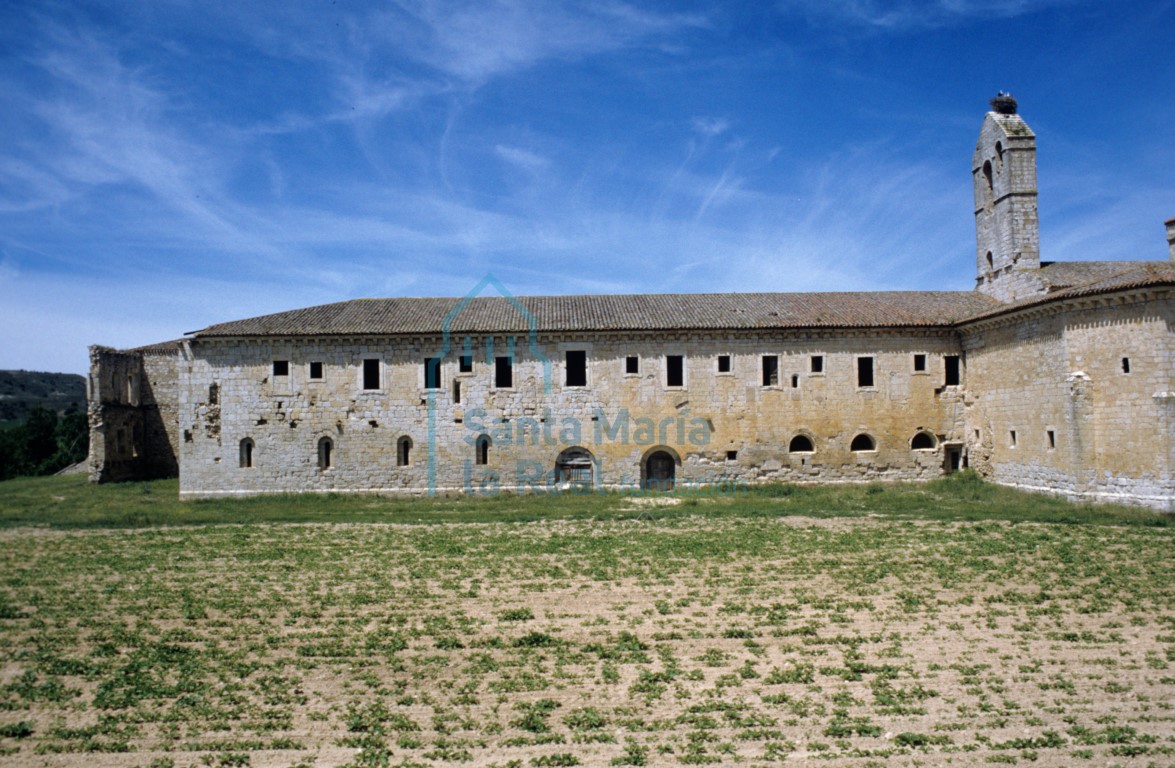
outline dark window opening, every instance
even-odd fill
[[[495,357],[495,387],[500,388],[509,388],[513,386],[513,379],[512,372],[513,362],[511,357]]]
[[[778,356],[770,355],[762,356],[762,386],[777,386],[779,383],[779,365]]]
[[[253,460],[254,444],[253,440],[246,438],[240,442],[240,449],[239,464],[241,468],[253,468]]]
[[[441,388],[441,358],[426,358],[424,365],[424,381],[426,389],[437,389]]]
[[[636,356],[627,356],[625,363],[625,374],[639,374],[639,358]]]
[[[1048,448],[1051,450],[1056,448],[1056,439],[1054,430],[1047,430],[1047,436]]]
[[[363,389],[368,390],[376,390],[380,388],[380,361],[377,359],[363,359]]]
[[[985,181],[987,194],[989,201],[993,191],[993,175],[992,166],[990,161],[985,161],[982,170]]]
[[[666,357],[666,364],[667,386],[674,387],[680,387],[684,386],[684,358],[680,355],[670,355]]]
[[[217,405],[219,400],[219,385],[216,383],[212,383],[209,387],[208,401],[209,405]]]
[[[791,388],[798,388],[799,384],[799,377],[796,373],[791,376]]]
[[[1009,434],[1010,436],[1010,447],[1015,448],[1017,445],[1017,434],[1015,430],[1010,430]]]
[[[1123,357],[1121,360],[1121,367],[1123,373],[1130,373],[1130,361],[1128,357]]]
[[[989,271],[994,271],[994,261],[992,252],[988,251],[986,254],[986,261],[987,267]]]
[[[321,470],[329,469],[332,465],[333,443],[329,438],[324,437],[319,440],[318,447],[318,465]]]
[[[717,367],[718,373],[731,373],[731,357],[728,355],[719,355],[717,359]]]
[[[590,489],[593,485],[595,463],[591,453],[583,448],[575,447],[563,451],[557,458],[555,468],[555,478],[557,483],[574,485]]]
[[[911,448],[914,450],[931,450],[935,448],[936,444],[933,436],[926,432],[918,432],[911,441]]]
[[[944,357],[945,373],[945,385],[950,386],[960,385],[961,380],[960,357],[956,355],[949,355]]]
[[[320,380],[324,378],[323,373],[323,362],[309,362],[309,378],[312,380]]]
[[[473,369],[473,358],[471,354],[462,354],[459,359],[459,373],[470,373]]]
[[[566,353],[566,386],[587,386],[587,366],[586,351],[580,350],[568,350]]]
[[[811,357],[810,366],[810,371],[813,373],[822,373],[824,360],[822,355],[815,355]]]
[[[859,357],[857,360],[858,376],[857,374],[858,382],[857,383],[858,387],[870,387],[874,386],[874,359],[871,357]]]
[[[814,452],[814,445],[812,440],[806,435],[797,435],[789,442],[789,452],[796,453],[809,453]]]
[[[484,465],[488,464],[488,460],[490,443],[490,438],[486,435],[482,435],[477,438],[475,446],[475,463],[478,465]]]
[[[876,445],[874,440],[869,434],[861,433],[854,437],[850,446],[850,450],[854,452],[866,452],[875,450]]]
[[[410,455],[412,447],[412,441],[408,436],[403,436],[398,440],[397,447],[397,466],[410,466]]]
[[[454,404],[459,404],[461,401],[461,384],[460,380],[455,379],[453,382],[452,394]]]
[[[281,376],[283,377],[289,375],[289,360],[274,360],[272,366],[273,376],[277,377]]]
[[[926,371],[926,354],[915,354],[913,368],[915,372],[922,372]]]
[[[737,460],[738,451],[734,450],[726,451],[726,459],[729,461],[733,461]]]

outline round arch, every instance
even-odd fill
[[[594,488],[596,476],[596,459],[589,450],[580,446],[564,449],[555,460],[555,482],[560,485],[572,485],[585,488]]]
[[[910,442],[911,449],[917,451],[932,451],[936,449],[938,444],[936,438],[929,432],[924,430],[916,433],[912,438]]]
[[[850,446],[850,450],[857,453],[868,452],[872,452],[877,450],[877,444],[875,439],[867,433],[862,432],[857,434],[852,440]]]
[[[801,432],[794,435],[790,440],[788,444],[788,453],[797,453],[810,454],[815,452],[815,440],[813,436],[805,432]]]
[[[680,456],[673,449],[666,446],[656,446],[646,451],[641,460],[641,489],[664,491],[671,491],[675,489],[677,471],[681,464]]]

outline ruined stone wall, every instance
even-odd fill
[[[1169,293],[1106,297],[1054,305],[966,328],[962,339],[968,362],[967,440],[970,464],[991,480],[1020,488],[1058,493],[1071,498],[1140,504],[1170,511],[1175,510],[1172,387],[1172,328],[1175,323],[1175,307]]]
[[[90,349],[90,364],[87,411],[90,430],[90,444],[88,460],[91,481],[98,482],[126,480],[136,477],[138,458],[142,443],[142,423],[139,410],[140,399],[141,355],[93,345]]]
[[[652,453],[662,449],[674,459],[677,484],[772,480],[826,482],[930,478],[943,474],[943,442],[962,440],[961,387],[944,385],[944,355],[959,355],[957,336],[945,331],[916,334],[853,333],[746,335],[622,335],[588,334],[565,338],[516,339],[512,388],[494,387],[494,357],[508,354],[509,338],[480,338],[470,339],[474,370],[460,372],[461,339],[442,361],[439,389],[425,389],[424,361],[439,349],[439,338],[320,340],[192,340],[190,362],[181,366],[179,408],[181,491],[183,498],[282,491],[403,492],[473,492],[536,487],[551,484],[557,456],[571,446],[587,448],[595,459],[597,487],[638,488]],[[567,350],[586,352],[588,385],[567,386]],[[363,359],[379,359],[379,390],[363,389]],[[874,357],[874,386],[857,386],[857,358]],[[684,386],[667,385],[669,355],[684,357]],[[763,355],[778,356],[778,383],[763,386]],[[850,441],[861,432],[873,436],[875,450],[853,452]],[[478,464],[475,442],[482,433],[492,441],[485,465]],[[411,440],[410,464],[398,467],[397,445],[403,436]],[[920,431],[929,433],[932,448],[913,451],[910,441]],[[788,451],[797,434],[809,437],[815,451]],[[320,468],[322,440],[330,440],[331,467]],[[274,361],[288,361],[288,376],[274,376]],[[322,363],[322,379],[310,379],[311,363]],[[914,372],[914,355],[924,355],[926,371]],[[719,356],[730,356],[730,372],[719,372]],[[637,357],[638,373],[626,373],[629,356]],[[822,356],[822,371],[813,371],[812,356]]]
[[[144,439],[144,449],[141,470],[144,477],[176,477],[179,473],[178,454],[179,434],[179,357],[175,348],[165,350],[150,350],[142,352],[141,399]]]
[[[88,384],[88,417],[90,428],[89,468],[91,482],[108,482],[176,476],[179,469],[177,458],[179,384],[176,349],[162,345],[158,348],[122,351],[99,346],[90,347],[90,370]]]

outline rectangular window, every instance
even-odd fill
[[[1047,439],[1048,449],[1052,450],[1056,448],[1056,439],[1054,430],[1047,430]]]
[[[285,377],[289,375],[289,360],[274,360],[272,366],[273,377]]]
[[[459,373],[470,373],[473,369],[473,358],[471,354],[468,355],[462,354],[459,359]]]
[[[680,355],[668,355],[666,358],[666,384],[670,387],[680,387],[684,386],[684,358]]]
[[[858,387],[874,387],[874,361],[873,357],[859,357],[857,360],[857,383]]]
[[[461,403],[461,381],[458,379],[454,379],[453,382],[452,392],[453,402],[457,404]]]
[[[811,373],[823,373],[823,368],[824,360],[822,355],[812,355],[810,363],[810,369]]]
[[[926,354],[915,354],[913,360],[913,370],[916,372],[926,372]]]
[[[1009,435],[1009,443],[1011,448],[1017,448],[1017,435],[1016,430],[1010,430]]]
[[[635,375],[639,373],[639,358],[636,356],[627,356],[625,362],[625,373],[628,375]]]
[[[309,362],[309,378],[312,380],[321,380],[324,378],[323,373],[323,362]]]
[[[944,357],[945,373],[945,385],[950,386],[959,385],[961,381],[960,370],[960,357],[956,355],[949,355]]]
[[[380,361],[377,359],[363,359],[363,390],[378,390],[380,387]]]
[[[798,388],[799,384],[799,377],[796,373],[791,376],[791,386],[793,389]]]
[[[426,389],[437,389],[441,388],[441,358],[426,358],[424,365],[424,383]]]
[[[778,356],[772,355],[766,355],[762,357],[762,386],[777,386],[779,383],[779,363]]]
[[[1121,360],[1121,364],[1122,372],[1127,374],[1130,373],[1130,361],[1128,357],[1123,357]]]
[[[566,353],[566,386],[587,386],[587,368],[586,351],[580,350],[568,350]]]
[[[737,450],[731,450],[726,452],[726,459],[729,461],[733,461],[737,460]]]
[[[512,372],[513,362],[511,357],[495,357],[495,387],[500,388],[510,388],[513,386],[512,381]]]
[[[718,373],[731,373],[731,357],[728,355],[719,355],[717,359],[717,369]]]

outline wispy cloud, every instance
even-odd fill
[[[597,53],[615,50],[685,29],[706,26],[705,17],[693,14],[658,13],[620,2],[579,3],[554,0],[424,0],[398,3],[400,13],[384,17],[382,28],[386,35],[416,59],[469,83],[478,84],[500,75],[518,71],[545,60],[575,60]]]
[[[1050,8],[1086,3],[1091,0],[778,0],[778,7],[785,12],[798,12],[811,19],[853,24],[884,30],[926,29],[971,22],[976,19],[1007,18],[1029,14]]]
[[[525,149],[498,144],[494,148],[495,153],[506,162],[531,172],[539,171],[547,167],[550,163],[549,159]]]
[[[705,137],[712,138],[722,134],[730,127],[729,121],[723,118],[707,117],[694,117],[691,122],[695,131]]]

